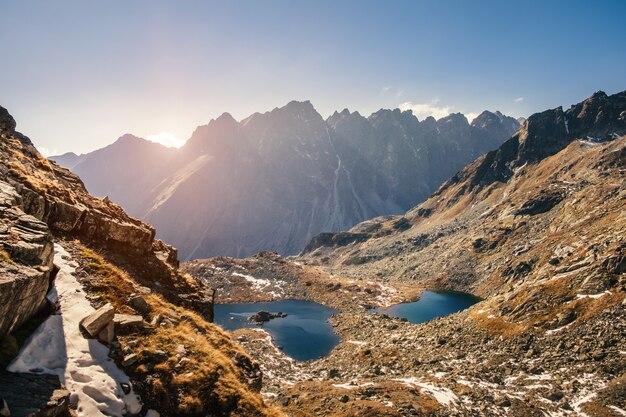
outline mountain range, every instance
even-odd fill
[[[450,416],[624,416],[625,403],[626,296],[626,92],[609,95],[599,92],[566,110],[559,107],[531,115],[514,134],[499,147],[479,157],[445,182],[430,198],[401,215],[379,217],[357,224],[351,230],[317,235],[300,256],[286,258],[266,253],[243,259],[221,257],[183,262],[182,270],[216,288],[220,302],[235,303],[278,300],[309,300],[337,308],[340,312],[329,320],[343,340],[329,355],[313,362],[293,363],[263,335],[239,337],[242,344],[260,363],[265,374],[264,387],[290,415],[410,416],[419,415]],[[386,306],[427,300],[426,290],[441,292],[460,291],[481,297],[481,301],[464,311],[417,324],[395,316]],[[428,311],[438,311],[444,302],[428,304]]]
[[[173,149],[127,134],[109,146],[83,155],[70,153],[50,158],[80,176],[90,193],[117,202],[131,214],[155,226],[159,237],[178,248],[182,259],[222,255],[245,257],[261,251],[273,251],[287,255],[298,254],[316,234],[348,229],[357,223],[374,217],[401,213],[423,201],[447,179],[476,157],[497,147],[519,128],[519,121],[498,112],[483,112],[470,123],[460,112],[437,120],[431,117],[420,121],[410,111],[380,110],[367,117],[345,110],[333,114],[325,120],[308,101],[294,101],[264,114],[256,113],[238,122],[228,112],[196,129],[182,148]]]

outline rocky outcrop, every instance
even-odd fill
[[[160,292],[175,299],[180,291],[176,278],[178,262],[176,249],[156,239],[154,228],[129,216],[118,206],[106,199],[95,198],[88,193],[81,180],[67,169],[52,164],[35,150],[29,139],[16,132],[13,118],[3,109],[0,115],[3,120],[0,133],[0,181],[13,189],[12,201],[6,201],[9,206],[17,205],[27,216],[20,221],[30,222],[30,229],[46,228],[54,235],[78,239],[114,258],[116,262],[141,278],[149,286],[158,281]],[[31,230],[30,244],[13,245],[13,250],[22,252],[21,257],[36,256],[32,250],[34,237]],[[50,246],[45,256],[50,257]]]
[[[0,339],[21,325],[45,306],[45,296],[49,288],[49,282],[52,265],[53,244],[51,235],[46,224],[22,211],[22,199],[15,188],[0,180]]]
[[[0,279],[2,303],[0,307],[0,337],[7,334],[25,321],[43,306],[52,267],[52,236],[77,239],[99,251],[142,281],[143,286],[151,287],[169,299],[208,314],[212,312],[212,299],[178,276],[178,262],[176,249],[156,239],[154,228],[131,217],[118,206],[106,199],[95,198],[88,193],[81,180],[67,169],[52,164],[38,153],[28,138],[15,131],[15,121],[3,107],[0,111],[0,241],[1,268],[4,272]]]
[[[485,156],[463,170],[444,185],[442,189],[470,178],[469,185],[472,188],[476,186],[486,186],[495,182],[505,182],[509,180],[516,169],[528,163],[535,163],[559,152],[576,139],[581,139],[596,143],[614,140],[626,133],[626,91],[609,96],[600,91],[564,112],[561,107],[534,114],[528,118],[517,132],[499,148],[486,154]]]
[[[282,312],[274,313],[262,310],[256,313],[249,317],[249,320],[256,323],[260,324],[278,318],[282,318],[287,317],[287,314]]]

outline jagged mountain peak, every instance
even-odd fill
[[[500,121],[502,119],[502,115],[499,111],[493,112],[485,110],[479,114],[472,122],[472,126],[479,127],[496,120]]]
[[[234,118],[229,112],[223,112],[218,118],[211,121],[210,123],[217,123],[234,124],[238,123]]]
[[[367,123],[367,119],[361,115],[358,111],[351,112],[346,108],[340,112],[335,111],[326,121],[329,127],[334,127],[341,123],[357,123],[362,124],[363,122]]]
[[[274,109],[283,112],[287,112],[293,114],[305,114],[318,113],[312,103],[308,100],[301,101],[293,100],[284,106],[280,108]]]
[[[16,121],[8,111],[5,107],[0,106],[0,131],[6,131],[11,133],[15,132],[16,126]]]
[[[386,123],[403,124],[415,124],[420,123],[418,119],[411,110],[407,110],[403,111],[398,108],[393,109],[381,109],[371,114],[368,118],[374,125],[379,125]]]
[[[512,117],[504,115],[499,111],[493,112],[486,110],[481,113],[472,121],[471,126],[481,129],[485,129],[489,127],[493,127],[495,125],[506,124],[512,127],[516,130],[521,126],[521,122]],[[522,118],[523,122],[526,120]]]
[[[143,138],[137,136],[130,133],[125,133],[117,139],[114,143],[119,145],[124,144],[131,144],[141,142],[149,142],[149,141]]]
[[[512,176],[515,169],[528,163],[536,163],[561,151],[577,138],[597,142],[611,140],[626,134],[626,91],[609,96],[599,91],[587,99],[571,107],[565,112],[559,107],[534,114],[528,117],[518,131],[497,149],[488,153],[482,158],[467,167],[442,186],[441,191],[449,186],[469,179],[469,189],[479,186],[486,186],[496,182],[507,182]]]
[[[469,127],[469,123],[465,115],[459,112],[457,113],[452,113],[436,121],[440,124],[459,123],[463,125],[468,125]]]

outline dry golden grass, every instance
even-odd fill
[[[169,358],[152,368],[149,364],[143,363],[132,371],[138,377],[146,380],[152,397],[166,402],[177,415],[204,415],[209,411],[216,415],[251,416],[280,416],[279,412],[265,405],[260,395],[247,386],[242,369],[235,365],[235,361],[252,363],[243,349],[234,343],[229,335],[216,325],[208,322],[198,313],[172,304],[159,295],[152,292],[144,297],[152,309],[151,316],[158,315],[172,319],[172,324],[157,327],[150,331],[129,337],[120,337],[121,344],[125,344],[132,339],[138,343],[132,349],[143,361],[142,352],[159,350],[165,352]],[[137,285],[127,273],[109,263],[100,255],[88,248],[82,248],[81,252],[87,272],[92,275],[91,288],[105,301],[109,302],[119,311],[128,310],[127,301],[131,293],[137,292]],[[184,355],[176,350],[184,346]],[[179,362],[183,355],[186,359],[184,363]]]
[[[0,248],[0,263],[3,263],[8,264],[13,263],[13,261],[8,253],[4,249]]]

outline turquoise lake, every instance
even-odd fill
[[[385,314],[400,318],[404,318],[413,323],[423,323],[438,317],[444,316],[461,311],[482,300],[480,298],[467,293],[452,291],[426,291],[421,294],[419,301],[414,302],[397,304],[384,309],[379,308],[371,310],[371,312]]]
[[[241,328],[261,328],[270,333],[274,341],[286,354],[295,359],[302,361],[316,359],[327,355],[341,340],[327,320],[333,315],[340,311],[313,302],[296,300],[279,301],[252,303],[226,304],[215,304],[215,322],[227,330],[235,330]],[[250,322],[247,318],[261,310],[286,313],[287,317],[274,319],[260,325]]]
[[[327,355],[340,342],[340,338],[334,331],[328,320],[334,314],[339,313],[338,310],[312,302],[299,300],[286,300],[269,302],[228,304],[215,304],[215,322],[227,330],[234,330],[242,328],[261,328],[269,332],[275,343],[289,356],[299,361],[313,360]],[[480,301],[480,298],[466,293],[447,291],[436,292],[432,291],[425,291],[417,302],[399,304],[383,309],[374,309],[369,311],[407,319],[413,323],[421,323],[463,310]],[[261,310],[286,313],[287,317],[273,319],[260,325],[248,321],[249,317]]]

